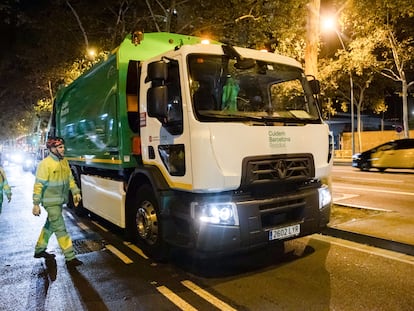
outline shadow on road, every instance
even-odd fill
[[[51,283],[56,280],[57,270],[56,259],[52,258],[45,261],[45,263],[38,261],[36,265],[32,268],[30,287],[30,292],[26,310],[44,310],[49,288]]]
[[[172,263],[181,269],[201,277],[210,278],[235,276],[239,274],[253,272],[281,265],[285,263],[291,262],[309,255],[313,253],[314,249],[309,246],[304,246],[303,250],[293,249],[286,249],[284,245],[280,244],[272,247],[267,247],[250,252],[226,256],[207,258],[202,258],[196,255],[179,253],[173,253],[172,259]]]
[[[95,289],[83,275],[75,268],[71,268],[73,269],[68,269],[69,273],[74,284],[74,286],[77,290],[82,301],[87,310],[96,311],[105,311],[109,310],[102,299],[99,294]]]

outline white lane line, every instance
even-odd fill
[[[387,180],[375,178],[362,178],[358,177],[358,181],[371,181],[383,183],[390,183],[388,182],[397,183],[405,183],[405,181],[403,180],[395,180],[397,179]],[[340,176],[336,178],[347,179],[355,180],[356,179],[355,177],[345,176]]]
[[[335,202],[335,199],[333,202],[334,204],[346,207],[361,209],[369,210],[374,211],[389,212],[393,212],[393,210],[379,208],[366,206],[362,205],[355,204],[343,203],[339,202]]]
[[[126,264],[130,264],[134,262],[128,257],[120,251],[113,246],[113,245],[108,244],[104,246],[107,248],[105,249],[107,249],[120,259]]]
[[[72,221],[76,222],[76,221],[72,214],[67,211],[65,213],[67,217],[71,219]]]
[[[334,203],[337,201],[348,199],[356,197],[360,196],[359,195],[351,194],[341,194],[340,196],[336,195],[334,195],[333,199]]]
[[[317,234],[310,236],[314,239],[353,250],[370,254],[373,254],[385,258],[397,261],[411,265],[414,265],[414,257],[412,256],[378,248],[372,246],[361,244],[355,242],[344,240],[338,238]]]
[[[108,232],[108,229],[107,229],[95,221],[92,221],[92,223],[103,231],[106,232]]]
[[[192,282],[188,280],[186,280],[181,282],[181,283],[196,294],[198,295],[219,309],[225,311],[235,311],[237,310],[231,307],[231,306],[212,295],[198,286]]]
[[[149,257],[148,257],[144,254],[142,250],[135,245],[129,242],[123,242],[124,246],[125,245],[142,257],[146,259],[149,259]]]
[[[91,231],[89,227],[82,222],[77,222],[77,225],[84,231]]]
[[[164,286],[158,286],[160,287],[156,287],[158,291],[173,303],[179,308],[182,310],[189,311],[196,311],[198,310],[177,295],[166,287]]]
[[[375,189],[363,188],[355,187],[351,187],[334,185],[333,188],[335,189],[339,188],[353,190],[368,192],[387,193],[391,194],[406,195],[414,196],[414,192],[408,192],[394,191]]]
[[[333,199],[333,203],[337,205],[354,208],[369,210],[376,211],[392,212],[392,210],[379,208],[371,207],[362,205],[339,202],[342,200],[350,199],[356,197],[360,196],[359,195],[347,194],[341,194],[340,196],[336,195],[334,195]]]

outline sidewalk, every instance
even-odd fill
[[[395,212],[372,210],[367,210],[354,207],[335,204],[332,209],[331,220],[328,226],[328,230],[333,229],[342,231],[345,233],[351,233],[347,236],[355,235],[359,235],[367,240],[383,240],[382,242],[388,241],[392,242],[405,252],[410,254],[414,254],[414,216]]]
[[[340,203],[335,203],[331,215],[331,220],[328,226],[330,228],[362,235],[367,237],[371,237],[404,244],[411,247],[414,253],[414,215],[410,214],[403,214],[393,211],[388,211],[368,210],[355,207]],[[352,165],[352,159],[347,157],[341,158],[338,157],[334,159],[334,165]]]

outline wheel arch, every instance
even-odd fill
[[[168,184],[159,169],[155,167],[150,166],[146,166],[142,168],[137,168],[131,175],[129,179],[126,194],[126,209],[132,203],[135,197],[135,194],[142,185],[146,184],[150,185],[159,201],[159,197],[158,193],[163,190],[168,190],[169,188]]]

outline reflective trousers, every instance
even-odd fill
[[[46,250],[48,243],[50,238],[53,233],[55,234],[59,245],[65,257],[66,261],[74,259],[75,255],[71,239],[67,231],[62,213],[62,206],[51,206],[45,208],[48,214],[47,219],[43,227],[35,247],[35,253],[39,253]]]

